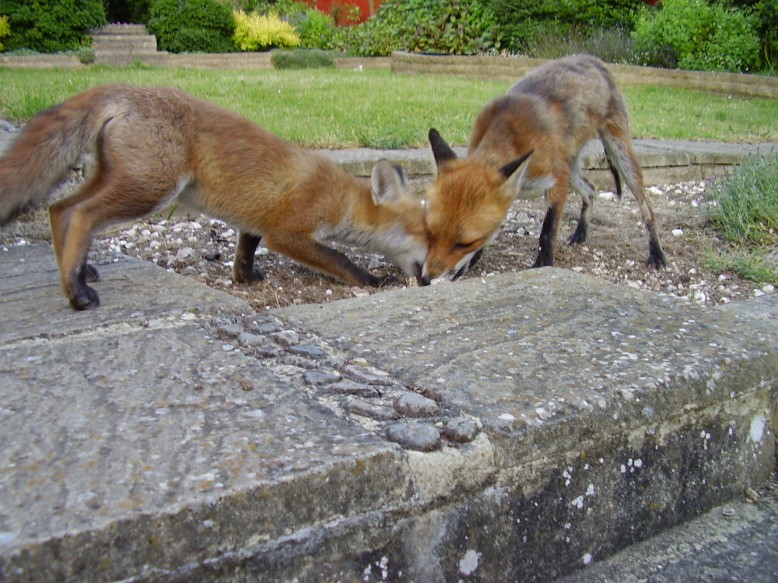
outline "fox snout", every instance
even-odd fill
[[[421,272],[420,284],[426,286],[438,282],[456,280],[478,261],[482,252],[482,248],[468,252],[464,256],[453,251],[445,257],[439,257],[433,254],[433,249],[431,248]]]

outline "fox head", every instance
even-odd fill
[[[370,240],[369,245],[384,254],[407,275],[415,278],[421,284],[422,269],[428,250],[428,244],[424,209],[421,199],[408,191],[402,170],[385,160],[380,160],[373,168],[370,182],[373,201],[379,216],[370,223],[377,228],[369,235]]]
[[[425,218],[429,247],[422,271],[422,282],[425,286],[437,279],[457,279],[480,255],[480,251],[494,239],[511,205],[517,196],[530,153],[516,159],[501,167],[496,167],[482,160],[472,158],[460,160],[436,130],[432,128],[428,133],[437,168],[437,178],[427,191]]]

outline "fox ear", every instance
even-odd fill
[[[529,159],[533,152],[530,152],[512,161],[500,168],[500,172],[502,173],[506,180],[502,188],[504,192],[514,198],[517,196],[520,190],[523,177],[527,167]]]
[[[371,178],[371,186],[374,203],[378,205],[397,200],[404,196],[405,190],[405,178],[402,169],[398,166],[394,166],[387,161],[382,159],[377,162],[372,171]]]
[[[432,149],[436,164],[438,167],[443,163],[457,158],[456,154],[444,140],[435,128],[429,128],[428,136]]]

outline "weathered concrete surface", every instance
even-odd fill
[[[255,316],[242,302],[145,263],[129,260],[100,267],[104,280],[95,284],[105,303],[96,312],[74,313],[61,295],[51,249],[38,245],[0,250],[0,579],[5,581],[378,580],[452,581],[457,579],[550,581],[740,495],[749,486],[765,482],[774,466],[778,364],[773,321],[749,316],[747,308],[703,309],[675,299],[619,287],[564,270],[546,269],[381,294],[322,306],[300,306]],[[411,427],[436,436],[416,452]],[[760,313],[776,314],[776,295],[760,302]]]
[[[410,497],[408,472],[400,448],[339,417],[303,393],[300,374],[279,374],[204,330],[199,316],[204,313],[236,316],[249,313],[246,304],[145,263],[131,260],[101,267],[104,281],[96,285],[105,299],[100,309],[89,313],[72,312],[58,291],[52,250],[39,246],[10,249],[0,255],[0,319],[3,323],[0,357],[0,581],[99,581],[159,576],[299,533],[312,525],[376,510]]]
[[[556,583],[678,583],[771,582],[778,581],[778,499],[776,482],[769,494],[754,501],[739,500],[713,510],[699,517],[644,542],[634,545],[599,563],[595,563],[561,579]]]
[[[403,537],[422,527],[438,542],[420,563],[438,565],[424,576],[445,580],[455,578],[464,551],[473,550],[482,576],[496,580],[548,580],[693,516],[742,492],[747,482],[765,480],[774,466],[775,397],[778,368],[774,328],[729,312],[703,309],[670,298],[618,287],[564,270],[545,269],[417,290],[402,303],[388,293],[347,303],[278,310],[276,315],[293,325],[304,325],[335,347],[360,355],[397,378],[451,407],[479,419],[493,452],[492,464],[477,484],[457,483],[462,473],[446,452],[409,455],[421,500],[448,502],[418,521],[407,520]],[[418,557],[406,557],[411,572]]]

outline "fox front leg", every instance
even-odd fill
[[[258,270],[254,268],[254,259],[255,253],[262,237],[241,231],[239,234],[238,243],[235,254],[233,269],[233,278],[238,283],[252,284],[264,280],[264,275]]]

